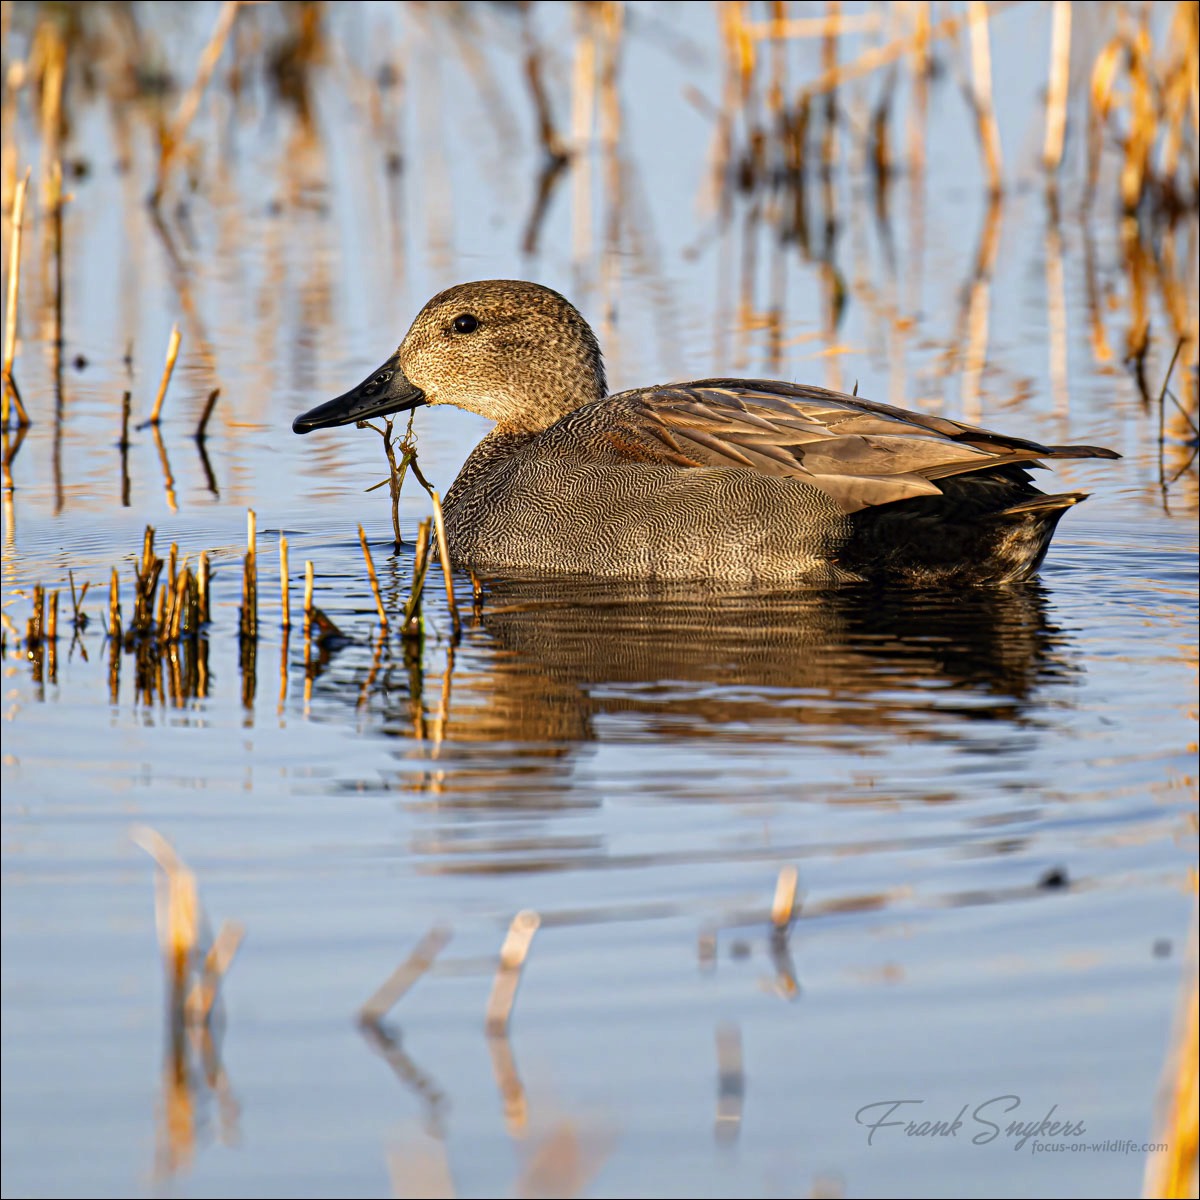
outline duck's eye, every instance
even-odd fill
[[[454,319],[452,324],[455,331],[461,334],[469,334],[477,330],[479,323],[478,319],[472,314],[461,314]]]

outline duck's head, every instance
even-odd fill
[[[457,285],[433,297],[420,312],[395,353],[361,385],[295,419],[292,429],[301,435],[315,429],[348,424],[425,405],[451,404],[494,420],[500,428],[515,432],[538,432],[580,406],[607,393],[599,344],[584,318],[562,295],[539,285],[523,281],[490,280]]]

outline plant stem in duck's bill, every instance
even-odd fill
[[[415,442],[413,438],[413,414],[410,410],[408,424],[403,438],[398,444],[403,453],[399,464],[396,458],[396,444],[393,440],[393,419],[388,417],[383,428],[368,421],[359,422],[359,427],[369,427],[381,435],[389,467],[388,481],[391,499],[391,513],[394,537],[394,550],[398,552],[403,544],[398,517],[398,507],[403,481],[409,466],[415,456]],[[380,486],[383,482],[365,490],[371,491]]]

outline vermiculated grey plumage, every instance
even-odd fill
[[[445,498],[447,536],[454,561],[483,573],[531,572],[645,579],[713,578],[731,583],[838,582],[883,577],[917,583],[1010,581],[1037,571],[1062,512],[1085,497],[1080,492],[1048,497],[1033,487],[1027,470],[1048,458],[1118,456],[1090,446],[1052,447],[814,387],[775,381],[713,379],[607,394],[599,347],[587,323],[562,296],[534,284],[490,280],[449,288],[424,306],[393,360],[358,389],[296,420],[298,431],[355,419],[363,410],[394,411],[421,403],[450,403],[487,416],[498,423],[468,459]]]

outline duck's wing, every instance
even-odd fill
[[[742,467],[769,475],[799,478],[824,490],[847,513],[916,496],[940,494],[939,479],[1011,464],[1037,466],[1042,458],[1121,457],[1113,451],[1094,446],[1051,446],[1003,435],[930,414],[916,413],[820,388],[774,381],[711,379],[626,392],[608,401],[624,418],[604,434],[625,455],[693,467]]]

